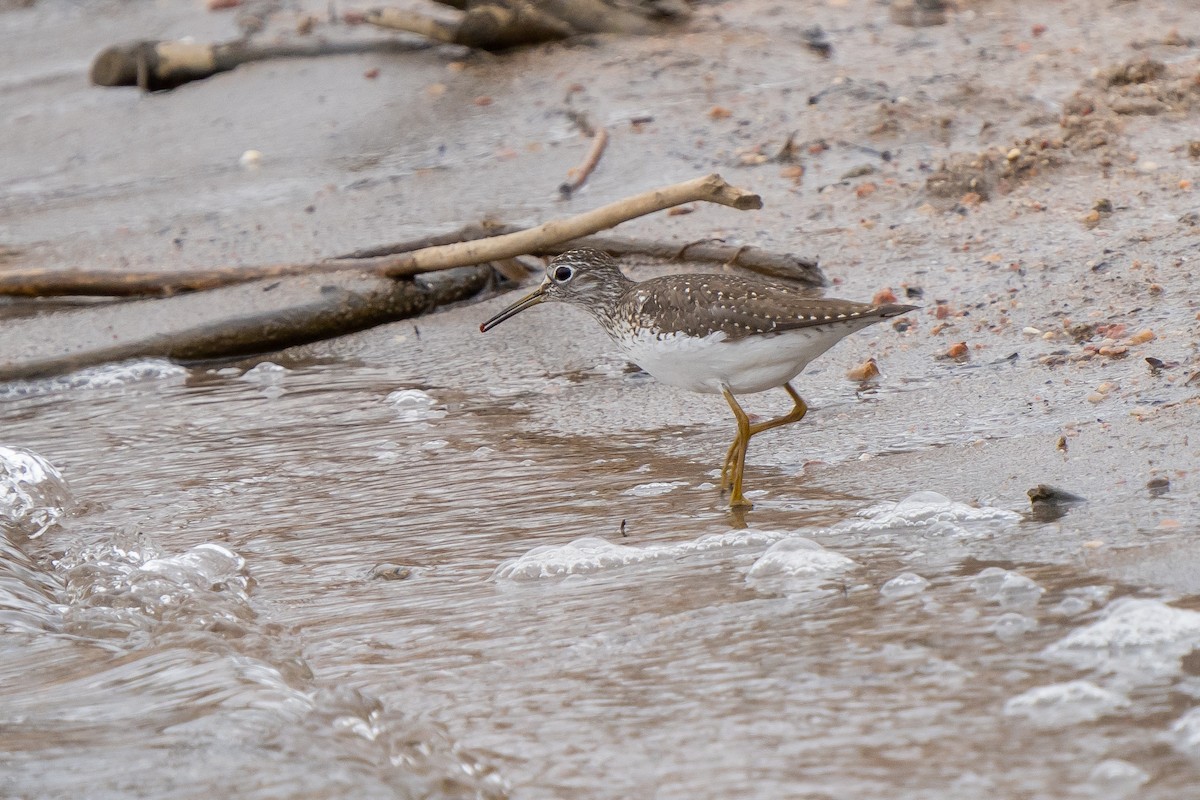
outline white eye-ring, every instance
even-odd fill
[[[554,281],[561,284],[570,280],[574,275],[574,271],[571,267],[564,265],[560,265],[554,270],[553,275]]]

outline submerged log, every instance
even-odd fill
[[[5,336],[0,337],[0,381],[60,374],[96,364],[137,358],[160,357],[183,361],[223,358],[264,352],[341,335],[421,314],[436,306],[473,296],[487,285],[492,272],[483,266],[402,280],[355,274],[292,277],[223,288],[203,293],[69,309],[5,321]]]

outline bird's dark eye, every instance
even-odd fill
[[[574,275],[572,268],[564,265],[556,268],[553,274],[554,280],[559,283],[564,283],[570,280]]]

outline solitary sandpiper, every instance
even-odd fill
[[[480,325],[484,332],[524,310],[547,300],[564,301],[590,312],[629,359],[660,381],[696,392],[723,394],[737,420],[737,435],[727,452],[721,474],[721,490],[731,489],[730,507],[750,507],[742,491],[745,456],[750,438],[761,432],[795,422],[806,416],[807,407],[791,382],[808,364],[846,336],[879,321],[911,311],[915,306],[888,303],[876,305],[842,300],[806,297],[793,287],[773,281],[727,274],[672,274],[636,283],[623,274],[609,255],[593,249],[575,249],[554,258],[547,267],[545,279],[537,289]],[[786,390],[795,407],[787,415],[752,424],[734,396],[760,392],[777,387]]]

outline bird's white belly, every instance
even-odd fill
[[[676,333],[655,335],[644,330],[634,337],[616,339],[628,359],[660,381],[696,392],[720,393],[725,385],[735,394],[754,393],[781,386],[795,377],[814,359],[842,338],[845,330],[833,331],[823,327],[811,327],[766,336],[753,336],[731,340],[722,332],[697,337]]]

